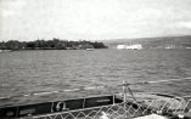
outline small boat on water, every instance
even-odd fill
[[[160,93],[144,93],[146,92],[133,93],[129,86],[132,85],[138,85],[143,84],[141,85],[152,83],[156,83],[152,81],[150,82],[144,82],[132,84],[125,83],[118,85],[123,87],[123,91],[121,93],[117,93],[113,95],[100,95],[80,98],[74,99],[62,100],[51,102],[47,102],[32,104],[1,107],[0,110],[0,119],[12,119],[18,118],[23,119],[27,118],[32,119],[191,119],[191,96],[187,96],[181,97],[168,94]],[[158,82],[166,82],[165,80],[157,81]]]
[[[86,51],[93,51],[95,49],[91,48],[87,48]]]
[[[0,48],[0,53],[7,52],[11,52],[11,50],[1,50]]]

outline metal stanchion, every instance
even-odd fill
[[[126,102],[127,101],[127,97],[126,86],[126,81],[123,81],[123,102]]]

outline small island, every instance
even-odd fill
[[[101,42],[99,42],[95,41],[95,42],[88,41],[82,40],[84,41],[74,41],[62,40],[55,38],[51,39],[53,40],[43,40],[27,41],[29,42],[24,41],[12,40],[5,42],[4,41],[0,42],[0,50],[6,50],[4,51],[10,50],[8,51],[23,50],[83,50],[92,49],[96,49],[109,48],[106,45]]]

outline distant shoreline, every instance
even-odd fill
[[[54,38],[51,40],[38,40],[26,42],[25,41],[23,42],[17,40],[13,40],[5,42],[0,42],[0,49],[2,52],[7,51],[13,51],[34,50],[83,50],[96,49],[100,49],[109,48],[105,44],[101,42],[97,42],[85,41],[86,40],[80,41],[72,41],[62,40]]]

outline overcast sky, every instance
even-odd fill
[[[191,34],[191,0],[0,0],[0,40],[9,40],[13,39],[18,40],[35,40],[38,38],[50,39],[53,37],[64,39],[75,40],[80,39],[93,40],[97,40],[121,38],[148,37],[158,36],[177,35]]]

